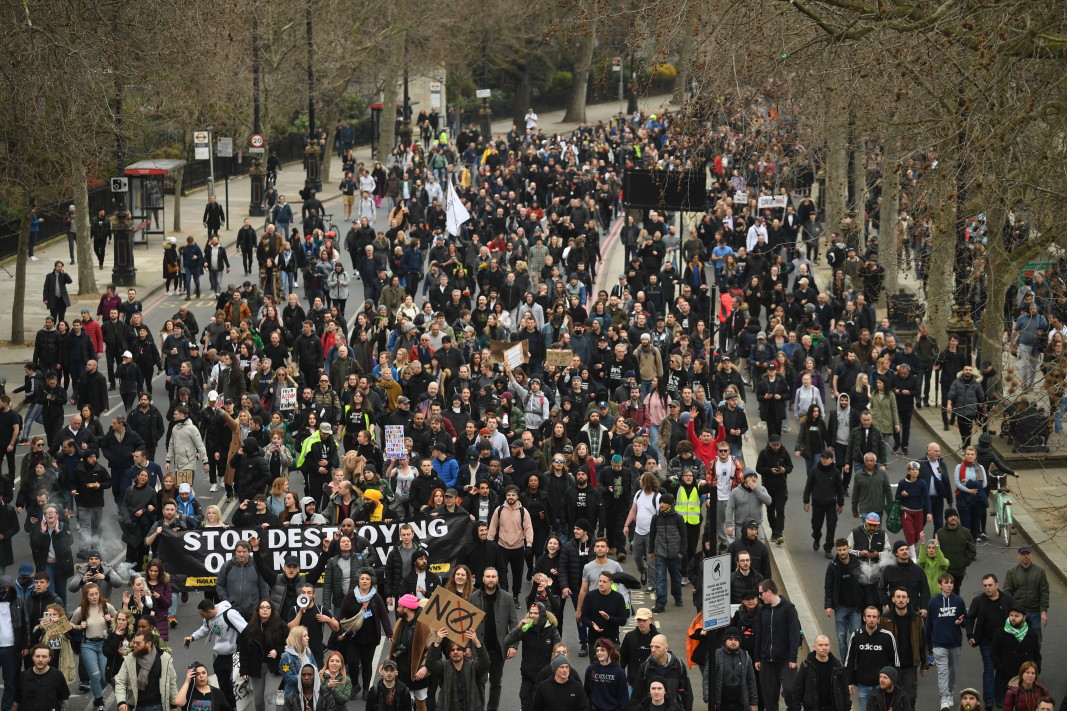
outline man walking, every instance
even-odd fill
[[[978,647],[981,653],[983,668],[983,697],[988,707],[1002,706],[1003,697],[997,693],[1001,686],[991,654],[991,649],[994,637],[999,630],[1003,629],[1010,610],[1015,603],[1011,595],[1000,590],[997,577],[993,574],[987,574],[982,579],[982,592],[974,597],[968,610],[968,615],[966,620],[968,643],[972,648]]]
[[[836,555],[828,565],[825,576],[824,591],[824,606],[826,617],[834,617],[840,652],[843,660],[846,655],[849,637],[861,626],[861,612],[864,606],[864,592],[860,584],[860,559],[852,553],[847,539],[841,538],[835,541]]]
[[[818,635],[814,641],[812,650],[807,657],[799,666],[789,711],[824,711],[828,709],[834,711],[847,711],[851,706],[845,670],[842,662],[832,655],[830,639],[824,635]]]
[[[927,606],[926,625],[926,635],[929,641],[937,671],[941,711],[947,711],[953,707],[954,689],[962,642],[966,610],[965,602],[953,592],[953,580],[951,574],[943,573],[937,580],[942,594],[933,597]]]
[[[946,410],[955,416],[963,446],[968,448],[971,444],[971,436],[974,424],[985,401],[985,392],[979,380],[976,376],[972,365],[966,364],[959,375],[952,383],[946,397]]]
[[[953,575],[954,581],[954,591],[961,595],[962,585],[967,568],[975,559],[977,555],[975,542],[970,530],[961,525],[958,511],[954,508],[950,508],[945,511],[945,525],[937,530],[935,535],[943,554],[949,561],[947,572]]]
[[[838,517],[843,512],[844,492],[841,474],[834,463],[834,449],[827,449],[820,453],[818,463],[808,472],[803,497],[803,507],[805,512],[811,512],[811,523],[813,543],[813,550],[818,551],[821,539],[825,541],[823,546],[825,558],[831,559]],[[825,520],[826,531],[823,538],[823,524]]]
[[[117,711],[157,711],[161,708],[165,710],[173,708],[177,691],[176,674],[170,652],[155,646],[156,631],[139,631],[134,635],[131,653],[127,655],[114,679],[115,696],[117,703]]]
[[[1039,643],[1042,636],[1042,628],[1048,624],[1049,584],[1044,569],[1032,562],[1032,549],[1030,545],[1023,545],[1017,550],[1019,563],[1008,570],[1005,576],[1004,589],[1025,610],[1028,623],[1037,630]]]
[[[670,574],[671,592],[677,607],[682,607],[682,566],[686,545],[686,533],[684,520],[674,508],[674,496],[669,493],[665,493],[660,496],[659,511],[652,518],[649,528],[649,560],[655,567],[657,584],[655,613],[661,613],[665,611],[667,600],[667,578]]]
[[[231,607],[230,603],[225,601],[214,602],[206,598],[198,604],[198,612],[203,621],[201,626],[183,640],[183,646],[188,647],[191,642],[211,635],[213,640],[212,650],[215,656],[212,667],[221,689],[232,708],[236,708],[232,680],[233,655],[237,648],[237,638],[247,625],[244,617]]]
[[[925,675],[929,666],[927,660],[927,644],[924,621],[911,607],[909,591],[901,586],[892,591],[890,611],[882,617],[881,627],[891,632],[896,640],[900,664],[898,682],[911,700],[912,706],[916,707],[917,699],[918,678]]]
[[[218,203],[216,195],[211,195],[203,213],[202,222],[203,226],[208,229],[208,237],[217,237],[219,230],[225,219],[225,215],[222,205]]]
[[[845,664],[849,685],[850,694],[855,694],[859,709],[868,709],[868,698],[878,686],[880,671],[887,666],[895,668],[899,663],[895,637],[888,631],[880,627],[881,614],[876,606],[867,606],[863,612],[863,626],[853,634],[849,640]]]
[[[499,588],[499,571],[491,566],[483,570],[481,581],[481,588],[474,591],[470,598],[471,604],[487,613],[479,627],[479,637],[484,637],[486,641],[484,645],[490,662],[489,669],[489,694],[486,706],[487,711],[497,711],[501,694],[501,680],[505,659],[514,656],[513,649],[509,648],[508,640],[512,631],[516,628],[516,614],[513,606],[508,599],[507,593]],[[547,654],[540,667],[546,665],[549,658]]]
[[[519,488],[512,484],[505,487],[505,500],[493,513],[490,521],[488,536],[497,543],[512,572],[512,592],[515,609],[519,608],[519,598],[523,582],[522,575],[526,549],[533,545],[533,536],[532,517],[519,501]]]
[[[769,711],[778,711],[780,698],[784,697],[787,707],[791,702],[797,666],[797,652],[800,642],[800,624],[796,608],[791,601],[779,595],[776,583],[770,579],[760,582],[760,598],[763,605],[757,623],[755,639],[755,666],[759,676],[765,707]]]
[[[954,486],[951,480],[951,471],[942,458],[940,444],[931,441],[926,450],[927,458],[921,461],[919,478],[928,484],[934,530],[940,529],[944,524],[944,515],[945,509],[953,505],[953,496]]]
[[[785,507],[788,497],[787,476],[793,469],[792,461],[786,449],[782,446],[780,434],[769,434],[768,445],[759,454],[756,465],[756,470],[772,499],[767,508],[768,522],[771,528],[771,540],[780,545],[784,544]]]
[[[521,649],[520,677],[521,681],[519,692],[520,707],[524,711],[528,710],[532,701],[538,675],[550,662],[555,645],[560,641],[560,635],[555,622],[555,617],[540,603],[533,603],[523,619],[509,631],[504,641],[510,659]],[[499,691],[500,680],[498,675],[495,683]]]
[[[427,666],[438,685],[437,709],[441,711],[473,711],[485,708],[484,690],[490,665],[489,655],[473,629],[468,629],[464,636],[468,643],[473,645],[473,659],[469,660],[465,657],[466,647],[447,639],[448,629],[443,626],[437,630],[437,636],[428,655]],[[448,656],[446,662],[442,655]]]

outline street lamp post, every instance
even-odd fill
[[[114,263],[112,271],[112,282],[117,286],[134,286],[136,282],[136,270],[134,266],[134,257],[132,237],[133,231],[133,225],[130,212],[125,206],[120,206],[113,219],[112,227],[114,258]]]
[[[262,135],[261,120],[260,87],[260,49],[258,19],[255,0],[253,0],[252,25],[252,70],[253,92],[253,134]],[[265,190],[265,172],[262,161],[262,152],[253,154],[252,166],[249,171],[251,192],[251,199],[248,215],[253,216],[264,216],[266,211],[263,202]],[[265,147],[254,147],[258,151],[265,151]]]
[[[314,94],[315,90],[313,62],[313,28],[311,0],[305,1],[306,26],[307,62],[308,108],[309,133],[304,155],[307,185],[313,190],[317,192],[322,190],[319,149],[315,123],[315,111]]]
[[[404,46],[403,94],[402,121],[400,131],[400,141],[406,151],[412,143],[412,138],[413,130],[411,122],[411,114],[409,86],[408,48],[406,35],[405,33]]]

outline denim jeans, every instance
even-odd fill
[[[189,270],[185,271],[185,289],[187,298],[192,296],[192,291],[190,287],[192,282],[195,286],[195,291],[198,296],[201,292],[200,279],[200,273]]]
[[[997,707],[1001,705],[1002,699],[995,698],[998,686],[996,682],[996,669],[991,657],[991,645],[979,645],[983,666],[983,701],[988,708],[990,701],[995,699]]]
[[[857,685],[856,697],[859,709],[867,709],[867,700],[871,693],[879,687],[875,686],[871,686]]]
[[[20,674],[20,650],[13,646],[8,647],[0,647],[0,669],[4,684],[4,690],[0,707],[5,711],[10,711],[16,698]]]
[[[1040,612],[1026,612],[1026,619],[1029,627],[1037,632],[1038,643],[1041,644],[1043,635],[1042,632],[1042,621]]]
[[[103,640],[97,641],[82,641],[81,658],[89,675],[89,681],[94,699],[103,698],[103,690],[104,676],[107,664],[107,660],[103,652]]]
[[[667,579],[669,573],[671,586],[671,595],[677,601],[682,600],[682,588],[681,581],[683,560],[679,558],[669,558],[662,556],[656,556],[654,560],[656,577],[656,604],[660,606],[666,606],[667,600]]]
[[[49,590],[59,596],[65,607],[67,600],[67,586],[64,579],[59,576],[57,567],[55,563],[46,563],[45,570],[50,575]]]
[[[294,282],[294,274],[283,270],[280,272],[281,284],[281,288],[285,296],[293,292]]]
[[[848,640],[852,633],[859,629],[861,622],[861,611],[854,608],[841,607],[835,610],[835,623],[838,640],[841,659],[845,659],[847,650]]]
[[[656,570],[655,566],[647,566],[648,556],[651,552],[649,548],[649,534],[636,534],[635,532],[632,543],[632,551],[637,567],[638,571],[641,576],[647,576],[648,585],[656,589]]]

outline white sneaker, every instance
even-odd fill
[[[211,492],[217,492],[218,490],[218,484],[216,483],[212,483],[209,490]]]
[[[39,258],[35,256],[30,256],[29,259],[31,261],[39,261]]]

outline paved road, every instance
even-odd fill
[[[179,641],[198,627],[201,620],[194,611],[200,595],[192,593],[189,601],[178,609],[178,627],[170,632],[177,671],[185,670],[193,660],[210,662],[210,647],[202,640],[186,650]],[[186,302],[183,296],[168,296],[161,294],[145,304],[145,319],[154,333],[183,305],[188,306],[200,324],[205,324],[214,310],[215,302],[208,291],[205,298]],[[121,533],[112,497],[106,496],[102,552],[105,558],[120,566],[124,563],[125,547],[121,542]],[[656,618],[659,628],[667,634],[670,641],[684,653],[684,636],[694,610],[688,606],[681,608],[669,607],[667,613]],[[505,695],[500,708],[510,711],[519,709],[517,698],[511,693],[518,688],[520,682],[517,660],[505,665],[503,680]],[[585,661],[577,656],[578,640],[573,618],[573,607],[569,607],[568,623],[564,623],[564,641],[569,644],[580,672],[584,673]],[[222,506],[226,519],[230,514],[221,491],[214,494],[208,492],[205,481],[195,490],[203,505],[214,504]],[[19,535],[12,540],[16,561],[31,560],[27,535]],[[105,431],[113,416],[123,411],[117,393],[111,393],[111,408],[101,417]],[[327,212],[333,212],[342,236],[348,228],[342,221],[343,211],[339,199],[327,203]],[[166,398],[162,376],[157,376],[153,383],[157,406],[165,412]],[[91,694],[82,694],[72,697],[70,711],[80,711],[91,706]],[[362,304],[362,282],[355,281],[349,302],[354,312]],[[223,284],[240,282],[245,278],[240,267],[240,259],[230,260],[238,267],[222,280]],[[633,596],[633,609],[644,606],[652,607],[650,595],[638,590]],[[632,558],[625,563],[628,572],[637,575]],[[72,610],[78,601],[71,593],[67,610]],[[162,464],[166,451],[160,446],[157,460]],[[114,696],[109,690],[105,699],[110,709]],[[352,701],[349,708],[362,708],[363,701]],[[303,483],[294,479],[292,484],[297,491]],[[693,680],[699,684],[699,672],[694,671]],[[67,416],[74,413],[73,407],[67,407]],[[121,603],[120,594],[116,594],[114,603]],[[379,220],[379,230],[386,226]],[[20,448],[20,456],[28,448]],[[686,601],[692,599],[687,590]],[[343,252],[347,267],[348,255]],[[206,277],[203,286],[207,288]]]

